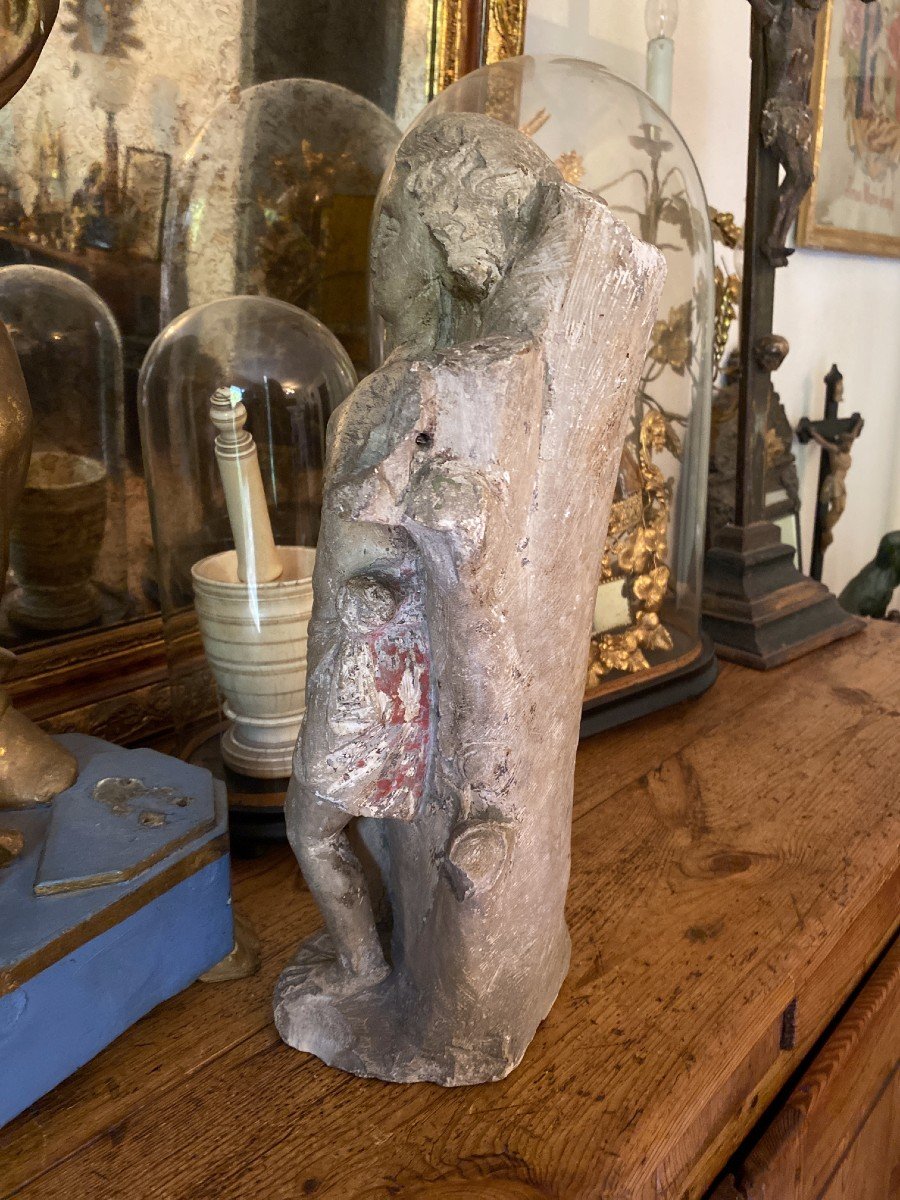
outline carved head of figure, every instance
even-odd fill
[[[769,334],[759,338],[754,349],[754,355],[758,366],[763,370],[769,373],[773,373],[780,367],[787,356],[790,348],[787,339],[779,335]]]
[[[550,189],[562,181],[557,168],[530,139],[487,116],[463,113],[438,116],[413,129],[401,143],[384,192],[372,250],[374,304],[389,327],[391,345],[408,345],[418,348],[445,344],[461,312],[479,307],[508,273],[516,259],[533,238]]]

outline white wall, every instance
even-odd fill
[[[791,353],[775,379],[792,424],[805,415],[821,417],[824,397],[823,377],[835,361],[845,375],[846,412],[861,411],[867,424],[856,449],[848,486],[849,504],[825,559],[825,582],[837,591],[873,555],[882,532],[900,527],[900,261],[800,249],[778,277],[775,328],[791,342]],[[745,196],[750,65],[748,53],[750,21],[748,0],[682,0],[676,39],[675,83],[672,115],[696,158],[711,205],[734,212],[742,224]],[[528,0],[527,53],[564,53],[600,62],[635,82],[643,83],[646,38],[642,0]],[[820,451],[795,445],[803,497],[804,558],[808,563]]]

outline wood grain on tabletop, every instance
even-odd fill
[[[149,1198],[454,1196],[700,1197],[896,927],[900,824],[896,782],[900,775],[900,629],[883,623],[777,671],[758,673],[727,665],[717,686],[700,699],[584,743],[577,764],[569,918],[573,941],[572,967],[562,993],[519,1069],[503,1082],[470,1089],[391,1085],[349,1077],[282,1046],[271,1023],[270,996],[279,969],[319,920],[286,849],[235,867],[235,896],[261,935],[264,959],[259,976],[227,985],[197,985],[155,1011],[0,1134],[0,1197]],[[781,1046],[783,1012],[797,998],[795,1048]]]
[[[768,1128],[737,1171],[744,1200],[893,1200],[900,1198],[900,1070],[900,942],[893,943]]]

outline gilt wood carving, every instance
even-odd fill
[[[574,762],[599,561],[625,429],[664,275],[662,256],[633,238],[600,200],[565,182],[549,159],[525,137],[487,117],[453,114],[421,125],[402,143],[373,241],[375,296],[393,351],[383,368],[367,378],[333,418],[309,633],[307,711],[286,808],[289,835],[327,929],[303,945],[277,986],[276,1019],[283,1039],[349,1071],[394,1080],[464,1084],[500,1078],[515,1067],[554,1000],[568,968],[569,940],[565,922]]]

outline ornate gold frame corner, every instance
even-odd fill
[[[814,181],[801,207],[797,222],[796,245],[801,248],[833,250],[850,253],[888,257],[900,257],[900,237],[851,230],[817,223],[815,217],[818,201],[818,182],[823,140],[824,118],[828,69],[828,48],[830,43],[835,0],[828,0],[818,23],[814,68],[811,85],[811,104],[815,129],[814,160]]]
[[[480,66],[523,54],[527,0],[435,0],[433,22],[433,50],[430,74],[430,95],[435,95],[464,75]]]

